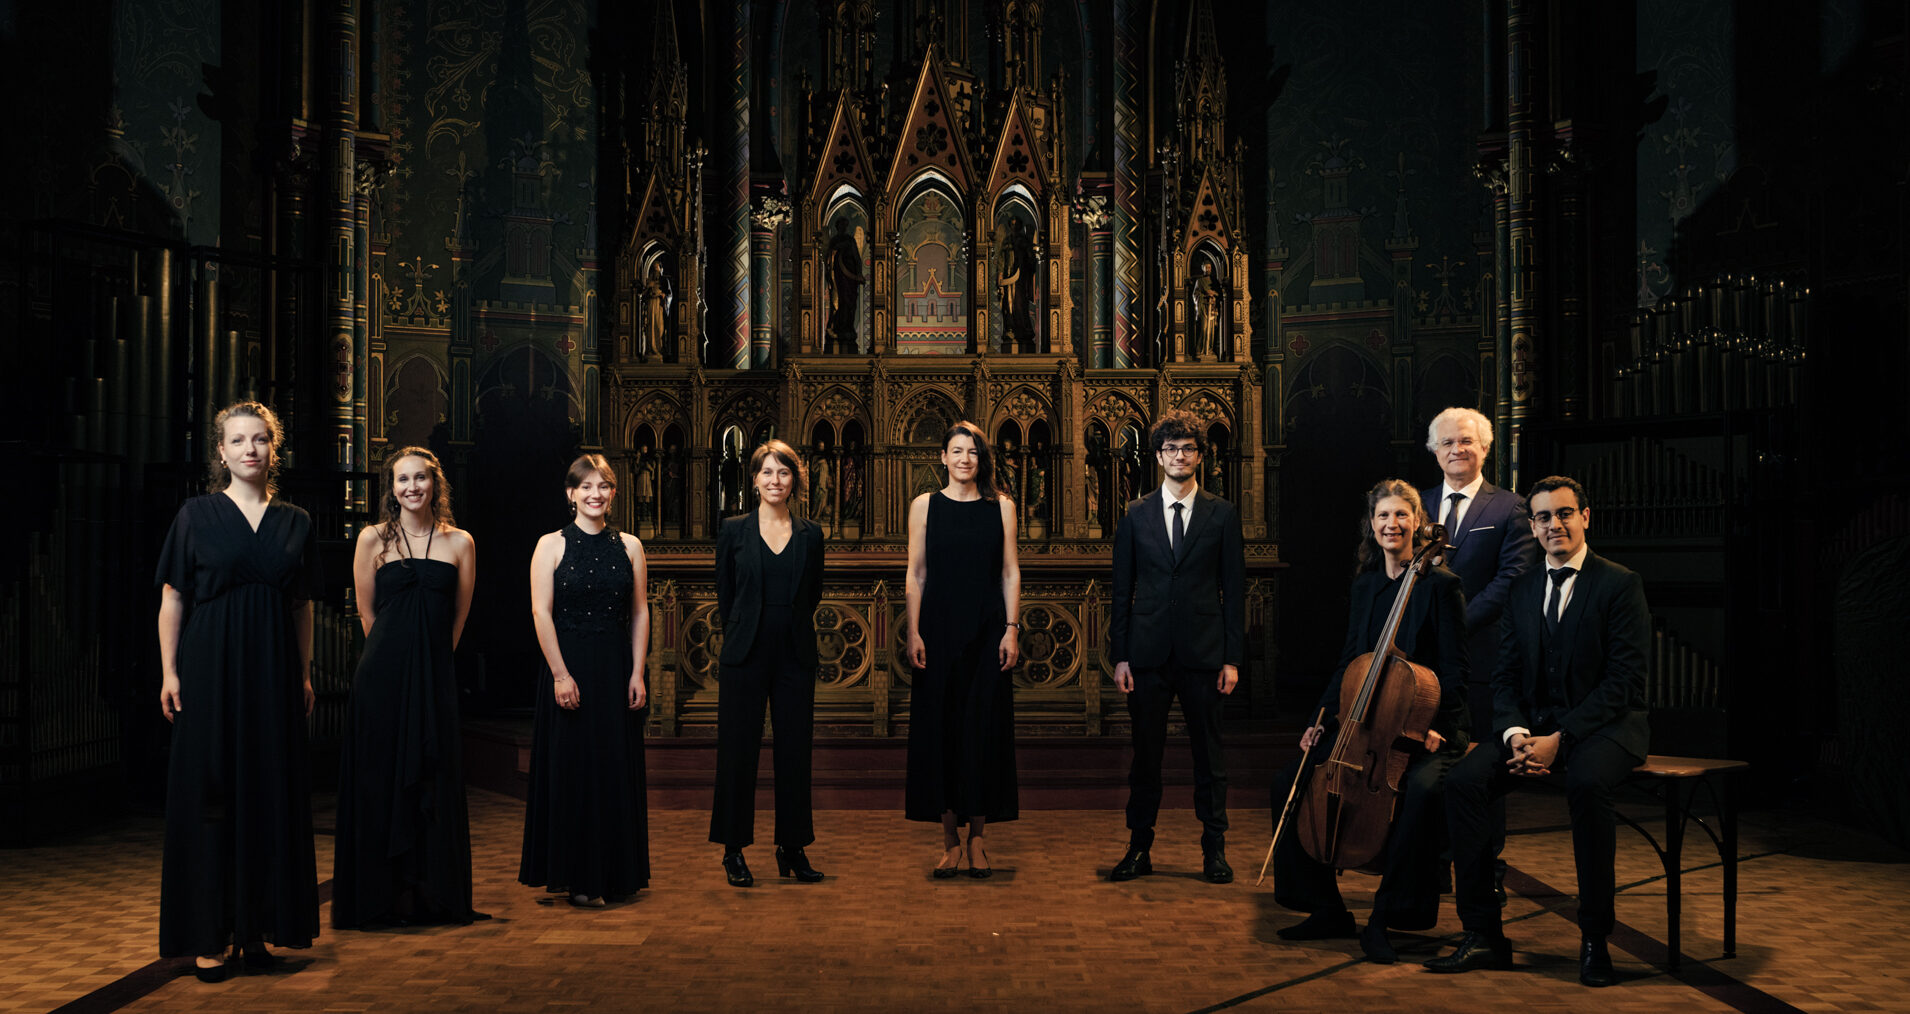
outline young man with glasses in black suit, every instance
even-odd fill
[[[1165,478],[1161,488],[1131,503],[1116,532],[1109,646],[1116,684],[1128,698],[1134,749],[1125,819],[1131,842],[1108,879],[1119,882],[1150,874],[1154,827],[1162,797],[1162,761],[1172,700],[1179,697],[1195,760],[1195,813],[1202,825],[1203,877],[1215,884],[1229,883],[1234,875],[1224,856],[1226,775],[1220,727],[1223,698],[1235,688],[1245,651],[1244,556],[1241,519],[1232,503],[1198,488],[1204,437],[1198,420],[1186,412],[1166,412],[1149,433]]]

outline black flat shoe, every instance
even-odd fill
[[[729,886],[746,888],[754,886],[754,880],[741,851],[724,854],[722,863]]]
[[[1148,849],[1130,847],[1122,858],[1114,867],[1108,876],[1111,882],[1123,882],[1153,873]]]
[[[252,944],[244,947],[241,952],[241,961],[246,971],[272,971],[283,964],[284,959],[268,951],[263,944]]]
[[[227,975],[231,975],[233,962],[237,961],[238,957],[231,957],[223,960],[209,968],[200,964],[197,958],[193,959],[192,966],[192,975],[201,982],[224,982]]]
[[[815,883],[824,880],[824,874],[812,868],[801,847],[787,849],[777,845],[775,852],[779,875],[785,877],[793,877],[800,883]]]
[[[1370,922],[1360,933],[1360,944],[1363,952],[1369,960],[1376,964],[1387,965],[1396,964],[1399,955],[1391,943],[1383,924]]]
[[[1490,938],[1481,933],[1469,933],[1464,936],[1451,954],[1424,962],[1424,967],[1436,973],[1459,973],[1480,969],[1503,969],[1511,967],[1511,945],[1505,937]]]
[[[1617,981],[1605,937],[1584,936],[1581,945],[1579,980],[1585,986],[1598,988],[1614,985]]]
[[[1305,941],[1335,939],[1349,939],[1359,935],[1356,924],[1350,912],[1343,909],[1331,912],[1318,912],[1310,914],[1298,924],[1277,930],[1276,935],[1282,939],[1292,941]]]

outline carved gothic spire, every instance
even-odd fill
[[[1228,155],[1225,134],[1225,113],[1227,102],[1226,71],[1221,57],[1211,0],[1196,0],[1194,12],[1189,22],[1183,59],[1177,68],[1177,104],[1181,128],[1187,144],[1187,155],[1194,164],[1218,161]]]
[[[681,165],[684,154],[684,135],[688,109],[687,69],[680,50],[671,0],[661,0],[653,6],[647,85],[642,92],[642,105],[637,114],[642,130],[637,150],[638,160],[646,167],[673,169]]]
[[[824,35],[824,83],[826,92],[835,93],[845,88],[862,92],[874,89],[876,81],[874,55],[876,43],[876,23],[878,15],[873,0],[817,0],[817,8]]]

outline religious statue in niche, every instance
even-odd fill
[[[1140,495],[1147,480],[1147,468],[1139,448],[1140,441],[1136,433],[1136,439],[1122,448],[1119,466],[1121,482],[1120,501],[1122,505],[1129,503]]]
[[[1105,467],[1104,463],[1090,459],[1086,470],[1085,481],[1086,500],[1085,505],[1086,521],[1098,531],[1102,525],[1102,514],[1101,501],[1104,484],[1102,472]]]
[[[850,233],[850,221],[845,217],[838,217],[834,224],[834,233],[827,245],[827,269],[830,286],[828,322],[823,352],[855,353],[860,347],[857,325],[860,291],[864,281],[863,260],[858,239]]]
[[[1193,308],[1196,324],[1197,345],[1194,358],[1217,358],[1221,316],[1224,312],[1224,295],[1221,284],[1215,276],[1213,261],[1203,259],[1200,263],[1200,271],[1191,284]]]
[[[682,521],[680,515],[681,505],[684,501],[683,492],[683,456],[681,448],[671,443],[664,449],[662,457],[662,481],[661,485],[662,501],[660,514],[664,529],[673,532],[679,532]]]
[[[633,485],[635,502],[633,514],[642,530],[648,531],[648,524],[656,519],[656,478],[657,462],[655,452],[647,448],[639,448],[634,468]]]
[[[741,431],[732,429],[726,438],[723,458],[718,471],[720,484],[719,497],[722,511],[725,515],[740,513],[745,509],[744,480],[744,467],[741,455]]]
[[[1228,497],[1225,470],[1223,463],[1224,447],[1216,442],[1211,448],[1211,454],[1205,458],[1205,468],[1206,474],[1203,484],[1207,490],[1222,498]]]
[[[839,480],[841,491],[841,515],[843,522],[858,521],[861,516],[861,479],[858,461],[860,449],[852,442],[847,446],[841,463]]]
[[[831,461],[827,448],[820,448],[815,458],[812,470],[812,516],[821,521],[830,521],[834,519],[833,500],[835,489],[833,481]]]
[[[999,456],[1000,462],[998,469],[998,489],[1011,499],[1019,500],[1021,496],[1019,463],[1020,454],[1012,437],[1002,439]]]
[[[1090,525],[1098,529],[1103,525],[1104,516],[1102,501],[1104,491],[1108,489],[1107,472],[1109,461],[1109,452],[1103,430],[1098,426],[1091,426],[1087,434],[1085,460],[1085,516]]]
[[[1046,506],[1048,470],[1042,460],[1044,456],[1036,452],[1033,462],[1028,470],[1029,478],[1027,493],[1027,513],[1031,519],[1041,515]]]
[[[1032,302],[1039,270],[1034,253],[1032,241],[1021,221],[1011,217],[997,235],[1002,247],[1002,257],[997,284],[1000,296],[1000,310],[1004,324],[1003,352],[1039,352],[1035,340]]]
[[[652,354],[667,359],[674,359],[674,350],[669,336],[668,313],[672,295],[661,257],[651,263],[643,286],[640,299],[642,311],[637,354],[640,361],[647,361]]]

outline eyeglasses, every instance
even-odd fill
[[[1195,445],[1164,445],[1157,449],[1161,455],[1169,457],[1181,456],[1186,457],[1198,456],[1201,452],[1199,447]]]
[[[1555,517],[1561,524],[1568,524],[1582,513],[1579,509],[1570,507],[1563,507],[1555,511],[1545,511],[1537,512],[1532,515],[1532,522],[1542,526],[1550,524]]]

